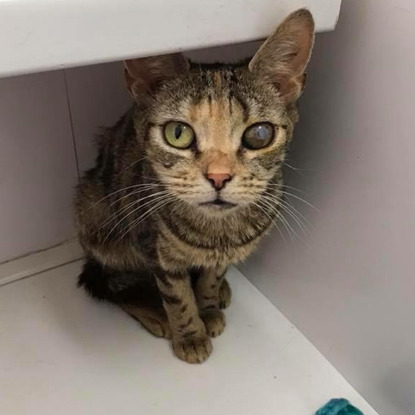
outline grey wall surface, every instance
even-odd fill
[[[318,35],[309,73],[308,83],[301,105],[301,121],[296,131],[295,144],[288,163],[299,170],[287,169],[289,185],[304,190],[304,194],[288,189],[292,193],[304,198],[317,207],[318,213],[295,198],[291,198],[293,203],[309,220],[310,233],[292,243],[285,232],[286,244],[276,230],[264,240],[259,252],[240,268],[271,300],[317,347],[382,415],[415,415],[415,285],[414,262],[415,218],[415,2],[411,0],[344,0],[336,32]],[[301,236],[299,226],[291,219],[292,228]]]
[[[35,251],[47,248],[75,236],[72,215],[72,195],[80,174],[92,165],[95,157],[95,143],[93,139],[100,126],[108,126],[114,123],[131,103],[125,87],[121,62],[0,79],[0,236],[0,263]]]

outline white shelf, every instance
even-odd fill
[[[180,361],[173,356],[168,342],[151,336],[132,319],[111,305],[94,302],[74,285],[81,266],[79,261],[0,287],[0,413],[9,415],[113,415],[117,413],[135,413],[149,415],[184,414],[293,415],[312,415],[318,407],[333,397],[347,397],[367,415],[377,414],[325,359],[286,319],[271,303],[236,270],[230,270],[229,279],[234,291],[233,304],[226,313],[228,324],[224,334],[214,341],[214,353],[203,365],[190,365]]]
[[[317,31],[325,31],[334,29],[338,17],[341,0],[144,0],[0,0],[0,76],[6,76],[123,59],[128,57],[149,55],[259,39],[269,35],[278,22],[290,12],[301,7],[308,7],[314,14]]]

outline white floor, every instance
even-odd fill
[[[214,341],[214,352],[208,361],[201,365],[189,365],[175,358],[167,341],[154,338],[141,328],[138,323],[111,305],[94,302],[74,285],[82,263],[75,262],[10,284],[0,287],[0,415],[97,415],[133,413],[143,415],[189,414],[270,415],[313,415],[318,408],[332,397],[347,397],[367,415],[377,414],[325,359],[281,314],[271,303],[236,270],[230,272],[229,277],[234,293],[232,306],[227,312],[228,325],[224,334]]]

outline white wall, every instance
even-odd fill
[[[72,215],[72,200],[73,190],[78,181],[78,167],[81,172],[92,165],[95,154],[93,139],[99,127],[112,125],[131,103],[123,84],[122,66],[119,62],[103,65],[1,79],[0,80],[0,262],[55,245],[75,236]]]
[[[50,72],[46,73],[0,80],[0,262],[18,256],[59,243],[73,235],[71,208],[72,187],[77,183],[77,172],[72,140],[71,126],[66,97],[63,72]]]
[[[411,0],[344,0],[336,32],[318,35],[308,77],[308,85],[301,103],[301,121],[296,133],[295,144],[289,163],[302,170],[295,172],[289,169],[288,184],[306,191],[304,197],[319,209],[317,213],[300,202],[294,204],[306,215],[312,226],[310,235],[292,245],[287,237],[287,248],[277,231],[265,240],[257,254],[242,267],[243,271],[316,346],[382,415],[415,415],[415,286],[414,263],[415,226],[415,2]]]
[[[66,75],[73,128],[74,137],[78,162],[80,173],[94,165],[96,150],[94,137],[100,133],[99,128],[112,126],[131,104],[130,98],[125,86],[122,62],[109,63],[111,64],[96,65],[65,70]]]

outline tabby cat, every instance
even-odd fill
[[[225,278],[227,267],[246,258],[278,217],[283,193],[282,164],[298,118],[296,103],[304,87],[306,65],[309,59],[314,39],[314,22],[309,10],[301,9],[289,15],[261,47],[252,60],[232,65],[203,65],[190,63],[180,53],[125,61],[125,75],[128,88],[134,99],[134,105],[113,127],[106,130],[100,138],[96,166],[85,174],[77,190],[75,208],[79,237],[87,258],[78,282],[94,297],[115,303],[155,335],[171,339],[175,356],[190,363],[203,362],[212,352],[211,338],[220,335],[226,326],[223,310],[230,304],[231,290]]]

